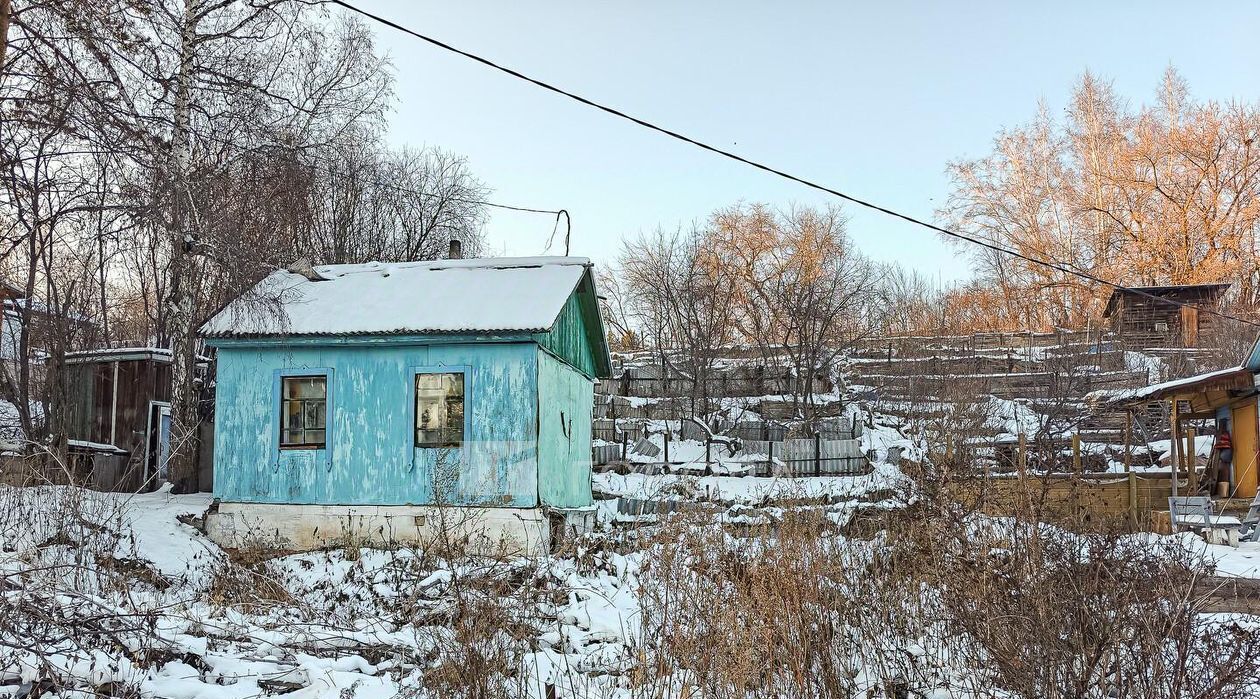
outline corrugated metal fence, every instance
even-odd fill
[[[816,438],[785,439],[781,442],[744,440],[744,453],[767,455],[764,467],[770,474],[794,477],[813,476],[847,476],[864,474],[869,470],[867,460],[861,449],[859,441],[850,439],[839,440]]]

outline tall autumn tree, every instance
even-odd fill
[[[1169,67],[1151,103],[1133,109],[1117,95],[1112,85],[1089,73],[1080,78],[1062,118],[1056,118],[1044,104],[1031,123],[999,133],[988,156],[950,163],[953,192],[938,216],[945,224],[1028,256],[1061,262],[1082,271],[1126,285],[1182,284],[1226,281],[1235,283],[1240,303],[1251,307],[1258,302],[1256,236],[1260,215],[1260,152],[1253,143],[1260,130],[1260,108],[1253,102],[1194,101],[1184,80]],[[1068,275],[989,250],[968,248],[981,281],[999,291],[1003,301],[1002,314],[1009,326],[1081,325],[1098,316],[1109,290]]]

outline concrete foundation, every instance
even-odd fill
[[[228,548],[251,548],[262,547],[293,550],[308,550],[331,546],[358,546],[381,547],[436,544],[487,555],[530,555],[547,552],[550,545],[550,524],[542,508],[523,508],[390,505],[310,505],[221,502],[206,515],[206,533],[219,545]]]

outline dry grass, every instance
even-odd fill
[[[294,604],[295,600],[282,581],[267,568],[267,561],[286,555],[292,552],[261,546],[252,546],[236,549],[224,549],[228,559],[216,572],[207,592],[207,601],[218,608],[232,607],[250,611],[265,607]]]

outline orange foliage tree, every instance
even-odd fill
[[[1253,141],[1260,130],[1260,111],[1254,103],[1194,101],[1181,77],[1171,68],[1165,73],[1153,103],[1132,110],[1115,92],[1111,84],[1087,73],[1079,79],[1063,118],[1055,118],[1043,104],[1032,123],[997,134],[991,154],[949,164],[954,191],[938,217],[949,226],[1032,257],[1057,261],[1102,278],[1130,286],[1228,281],[1235,284],[1237,302],[1251,308],[1260,298],[1255,238],[1260,216],[1260,152]],[[997,292],[982,294],[998,304],[996,315],[1009,327],[1080,326],[1097,317],[1111,289],[992,251],[968,246],[980,284]]]

